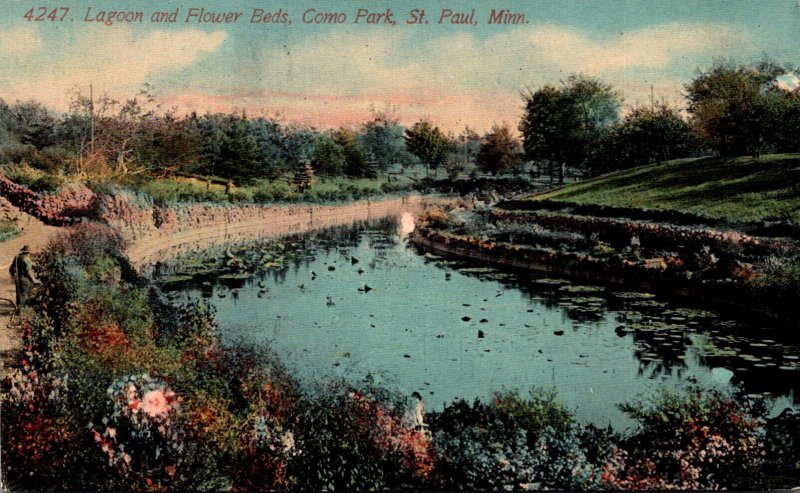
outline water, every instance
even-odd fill
[[[404,393],[420,392],[429,408],[438,409],[455,398],[490,398],[497,389],[555,387],[562,402],[575,411],[579,421],[624,428],[632,424],[615,405],[658,390],[663,385],[678,387],[696,383],[721,387],[742,386],[746,392],[774,396],[778,411],[797,402],[800,370],[800,343],[782,338],[780,329],[734,320],[715,312],[665,300],[651,294],[542,277],[522,275],[421,254],[407,243],[408,216],[401,220],[391,219],[292,238],[231,248],[233,256],[221,250],[207,252],[207,257],[183,257],[157,267],[157,274],[175,299],[206,298],[216,307],[224,344],[269,344],[297,376],[309,379],[340,377],[356,380],[368,375]]]

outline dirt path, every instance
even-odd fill
[[[62,228],[48,226],[32,216],[19,212],[18,216],[21,227],[20,233],[14,237],[0,243],[0,298],[15,300],[15,287],[8,269],[14,257],[24,245],[28,245],[34,253],[40,251],[48,242],[52,236]],[[4,366],[5,356],[15,348],[17,344],[15,336],[8,327],[13,309],[5,302],[0,302],[0,365]]]

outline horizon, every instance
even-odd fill
[[[372,26],[354,22],[361,4],[352,1],[288,6],[278,2],[208,0],[202,5],[167,4],[130,7],[120,2],[101,7],[82,0],[63,2],[70,9],[67,21],[29,21],[23,17],[32,5],[18,1],[0,13],[0,55],[5,70],[0,79],[0,97],[9,102],[36,99],[58,113],[67,110],[70,88],[106,93],[115,98],[133,97],[144,84],[151,84],[162,108],[175,108],[179,114],[245,112],[251,117],[279,115],[284,122],[311,125],[321,129],[357,125],[370,119],[372,110],[396,108],[399,121],[406,126],[424,118],[457,135],[467,125],[483,134],[495,124],[508,123],[514,130],[524,107],[520,94],[525,88],[557,83],[574,73],[588,74],[611,84],[622,94],[625,106],[646,103],[652,95],[673,105],[683,106],[682,86],[720,57],[748,63],[767,55],[781,63],[799,66],[796,47],[798,3],[790,0],[771,2],[764,7],[747,2],[687,2],[655,5],[646,1],[529,2],[515,1],[484,7],[464,2],[428,2],[422,4],[401,0],[369,4],[370,12],[379,13],[392,8],[397,24]],[[346,22],[334,25],[303,24],[302,15],[310,9],[346,14]],[[115,22],[109,27],[97,15],[118,10],[145,11],[144,22]],[[521,24],[506,25],[485,23],[493,7],[525,15]],[[249,24],[255,8],[267,13],[285,13],[292,25]],[[196,22],[206,12],[244,12],[237,23],[217,24]],[[442,8],[466,15],[475,8],[476,25],[450,25],[453,15],[438,24]],[[168,13],[180,9],[176,24],[149,22],[149,14],[156,10]],[[411,9],[425,9],[430,25],[404,25]],[[189,9],[206,9],[190,15]]]

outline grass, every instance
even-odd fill
[[[410,189],[414,182],[406,176],[395,177],[390,184],[385,176],[377,179],[352,179],[343,177],[329,178],[316,177],[313,186],[300,194],[291,183],[291,177],[287,176],[280,180],[271,181],[259,180],[249,186],[234,187],[229,198],[225,193],[225,187],[217,184],[207,186],[205,182],[193,179],[179,178],[141,180],[131,180],[126,184],[149,195],[158,202],[166,203],[187,202],[255,202],[260,203],[283,202],[306,202],[345,201],[383,194],[389,191]]]
[[[775,154],[756,159],[748,157],[726,158],[711,157],[676,160],[657,165],[645,166],[608,174],[534,196],[532,200],[548,199],[588,204],[649,209],[671,209],[740,221],[785,220],[800,224],[800,154]]]
[[[17,234],[18,230],[15,224],[11,222],[7,221],[0,221],[0,242],[5,241],[11,238]]]

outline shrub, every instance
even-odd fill
[[[407,417],[399,401],[388,399],[386,395],[371,388],[357,389],[338,381],[303,400],[295,438],[302,452],[292,464],[292,475],[298,479],[297,487],[302,490],[378,490],[382,489],[419,488],[431,469],[432,459],[428,452],[428,440],[424,430],[416,429]]]
[[[800,412],[795,409],[786,409],[778,416],[768,421],[766,426],[765,441],[765,447],[767,455],[766,462],[766,470],[769,476],[779,478],[774,483],[763,485],[767,489],[782,489],[796,486],[800,480]]]
[[[462,400],[453,402],[432,420],[433,446],[437,460],[434,472],[434,480],[437,487],[445,489],[496,490],[585,489],[598,486],[597,467],[588,460],[583,450],[581,429],[575,424],[571,414],[555,401],[554,392],[533,391],[528,399],[524,399],[516,392],[498,393],[492,403],[486,404],[477,400],[471,405]]]
[[[619,407],[639,423],[639,428],[626,442],[604,469],[603,480],[606,486],[615,489],[631,489],[676,487],[686,489],[746,488],[763,462],[764,450],[760,436],[758,421],[746,413],[732,397],[720,391],[693,388],[680,392],[667,389],[648,402],[636,402],[623,404]]]

